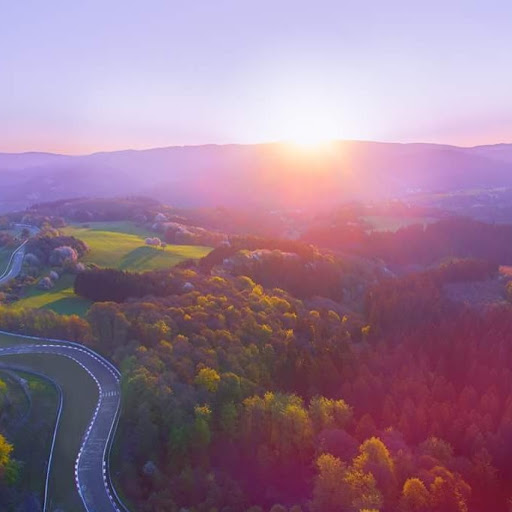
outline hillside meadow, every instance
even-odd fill
[[[165,248],[158,248],[145,245],[144,238],[148,236],[155,236],[155,233],[138,227],[134,224],[126,222],[101,222],[99,223],[91,223],[84,226],[80,225],[69,226],[63,229],[64,234],[76,237],[82,240],[88,245],[90,250],[83,259],[84,264],[91,263],[99,266],[140,272],[159,269],[175,265],[187,259],[198,259],[209,253],[212,248],[200,246],[178,245],[169,245]]]
[[[93,264],[103,268],[112,268],[123,270],[141,272],[171,267],[187,259],[198,259],[206,255],[212,250],[208,247],[181,245],[168,245],[164,248],[158,248],[145,245],[144,238],[148,236],[155,236],[154,232],[144,229],[130,222],[122,221],[118,222],[100,222],[71,225],[62,229],[64,234],[81,239],[89,246],[89,250],[82,261],[86,264]],[[41,290],[34,286],[29,287],[25,294],[20,300],[12,305],[16,308],[37,308],[50,309],[61,314],[76,314],[83,316],[90,306],[90,302],[74,294],[73,290],[74,276],[68,275],[63,275],[52,290]]]

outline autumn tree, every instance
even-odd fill
[[[431,507],[431,496],[423,481],[418,478],[408,478],[405,482],[403,486],[401,497],[400,496],[399,508],[401,512],[427,512]]]
[[[372,474],[376,481],[379,489],[381,489],[388,501],[393,500],[396,490],[397,485],[395,471],[394,462],[385,444],[379,438],[373,437],[364,442],[359,448],[360,454],[353,460],[353,466],[356,471]]]
[[[195,378],[195,384],[200,387],[212,393],[217,391],[219,384],[221,379],[217,371],[211,368],[207,367],[200,369],[198,373]]]
[[[322,454],[317,458],[316,463],[318,473],[315,479],[313,494],[312,508],[313,512],[337,512],[344,509],[347,505],[347,496],[344,488],[342,484],[346,471],[346,466],[340,459],[329,454]]]

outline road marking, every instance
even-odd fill
[[[112,369],[111,363],[99,357],[94,356],[88,349],[82,349],[61,342],[60,343],[29,345],[0,349],[5,354],[44,353],[57,355],[71,359],[81,366],[92,378],[95,382],[98,388],[98,401],[92,418],[87,428],[81,444],[75,464],[75,483],[79,494],[87,511],[92,512],[88,507],[86,497],[82,491],[84,487],[81,481],[80,473],[84,470],[90,469],[86,463],[81,464],[82,457],[85,452],[85,447],[90,438],[91,433],[93,429],[102,405],[104,396],[114,396],[120,394],[116,391],[103,392],[103,389],[98,379],[88,367],[81,361],[69,354],[74,351],[83,353],[101,365],[114,379],[115,384],[119,386],[119,377]],[[104,445],[102,464],[102,468],[104,468],[104,485],[106,494],[114,511],[119,512],[116,501],[112,495],[109,480],[107,476],[108,467],[106,463],[107,452],[107,448],[110,444],[114,425],[118,423],[120,401],[118,399],[116,412],[110,428],[109,434]],[[113,487],[112,489],[119,503],[124,507]]]

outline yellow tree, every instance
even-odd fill
[[[430,486],[430,490],[433,505],[436,510],[440,510],[444,512],[468,512],[468,503],[471,493],[471,488],[458,474],[454,473],[443,467],[438,466],[429,471],[435,479]]]
[[[399,507],[401,512],[427,512],[431,507],[431,496],[423,481],[418,478],[409,478],[404,483],[400,500],[400,505]]]
[[[316,464],[318,473],[314,483],[312,507],[313,512],[334,512],[345,509],[347,503],[347,496],[342,484],[346,470],[345,464],[338,458],[330,454],[323,454],[318,457]]]
[[[386,500],[392,500],[396,495],[397,485],[394,462],[385,444],[378,437],[372,437],[364,442],[359,449],[360,455],[354,459],[353,464],[354,469],[365,473],[369,473],[373,475],[377,483],[378,488],[383,490]]]
[[[11,444],[7,442],[6,438],[0,433],[0,469],[5,468],[9,463],[11,459],[10,458],[13,448]]]
[[[206,367],[201,369],[198,373],[195,378],[195,384],[205,389],[210,392],[216,392],[218,388],[220,380],[220,377],[217,371],[211,368]]]
[[[343,400],[334,400],[319,396],[312,399],[309,406],[309,412],[316,431],[318,432],[326,428],[345,428],[351,419],[352,417],[352,408]]]
[[[372,510],[379,510],[383,504],[383,498],[381,493],[377,486],[376,480],[373,474],[369,472],[365,472],[352,466],[347,471],[344,476],[342,488],[344,489],[344,494],[349,498],[349,503],[348,510],[358,512],[365,509]]]
[[[16,465],[11,459],[11,454],[13,450],[13,446],[8,442],[4,436],[0,434],[0,477],[8,481],[16,478]]]

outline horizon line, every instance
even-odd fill
[[[191,148],[214,147],[249,146],[259,146],[285,144],[296,144],[293,140],[280,139],[282,140],[274,140],[258,142],[244,142],[222,143],[209,142],[194,144],[180,144],[161,146],[151,146],[140,148],[129,147],[121,149],[101,150],[82,153],[70,153],[40,150],[12,151],[0,151],[0,155],[9,155],[13,156],[30,155],[47,155],[69,157],[81,157],[105,154],[128,152],[141,152],[158,150]],[[436,142],[416,141],[379,140],[363,139],[325,139],[325,143],[364,143],[406,145],[424,145],[446,147],[460,149],[470,149],[511,145],[512,143],[503,141],[494,143],[480,144],[464,145]]]

